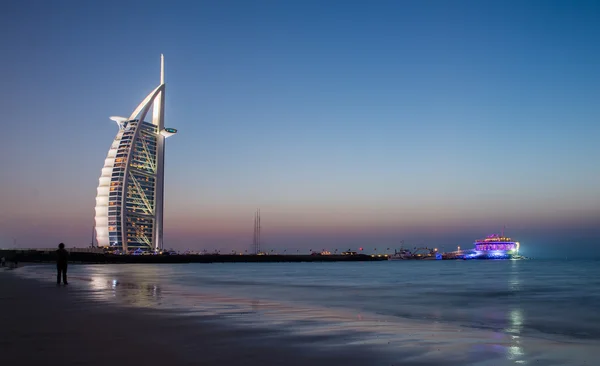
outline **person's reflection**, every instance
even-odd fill
[[[254,299],[253,298],[251,307],[253,312],[258,312],[259,310],[260,305],[260,301],[256,299]]]

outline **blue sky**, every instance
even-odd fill
[[[159,80],[159,54],[166,54],[166,124],[181,131],[167,143],[165,240],[175,248],[244,249],[251,247],[253,211],[261,207],[266,245],[274,248],[395,247],[401,239],[411,243],[453,247],[470,245],[474,238],[500,230],[504,224],[533,254],[555,252],[566,242],[584,248],[600,241],[600,128],[598,123],[600,4],[593,1],[286,1],[141,2],[15,1],[1,5],[0,17],[3,129],[0,163],[5,174],[1,175],[0,244],[8,246],[17,238],[19,246],[52,246],[61,240],[71,246],[88,245],[93,223],[95,190],[105,155],[117,130],[109,115],[128,115]]]

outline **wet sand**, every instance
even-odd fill
[[[205,282],[196,287],[180,286],[167,280],[173,274],[167,269],[145,265],[133,266],[70,266],[70,286],[56,286],[53,266],[38,266],[0,271],[0,361],[16,365],[58,364],[67,365],[227,365],[257,365],[367,366],[390,365],[499,366],[521,364],[554,365],[590,365],[598,357],[597,341],[553,336],[532,332],[521,334],[521,319],[513,319],[506,330],[490,329],[484,322],[477,328],[421,319],[409,319],[359,311],[355,308],[328,307],[325,303],[297,303],[285,300],[285,287],[275,290],[282,300],[257,300],[238,291],[214,293],[203,287],[209,285]],[[192,268],[178,267],[176,278],[185,277]]]
[[[163,311],[120,307],[92,301],[77,295],[75,282],[67,286],[60,286],[17,277],[11,270],[0,271],[0,356],[3,364],[18,365],[58,364],[65,365],[123,365],[127,364],[152,365],[369,365],[389,365],[393,363],[359,347],[348,348],[312,349],[310,344],[328,342],[327,338],[317,336],[297,338],[282,336],[278,332],[255,329],[234,329],[207,320],[180,316]]]

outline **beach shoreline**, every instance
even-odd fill
[[[344,265],[308,264],[268,266],[224,264],[210,266],[182,264],[167,267],[163,265],[70,265],[68,286],[55,284],[55,268],[51,265],[29,264],[22,268],[0,271],[1,352],[4,360],[18,364],[36,364],[59,358],[62,364],[91,365],[143,363],[147,365],[331,365],[497,366],[530,363],[561,365],[585,364],[596,358],[598,340],[578,337],[567,330],[561,335],[536,331],[533,323],[525,330],[523,308],[507,308],[504,314],[469,300],[470,307],[457,311],[484,311],[480,322],[444,321],[419,317],[418,307],[409,307],[404,315],[398,313],[402,305],[414,300],[433,301],[433,293],[421,294],[411,291],[412,285],[404,288],[396,303],[386,303],[396,310],[386,314],[367,307],[386,297],[377,297],[383,290],[347,285],[355,266],[346,266],[352,272],[343,272]],[[336,290],[327,283],[320,291],[309,278],[318,278],[337,283]],[[294,283],[281,283],[284,273],[295,273]],[[380,266],[366,264],[362,271],[380,271]],[[509,316],[506,321],[486,317],[493,314]],[[297,273],[311,269],[311,277],[303,277]],[[338,283],[333,277],[335,272],[339,275]],[[249,281],[243,279],[260,276]]]
[[[164,310],[131,308],[90,300],[76,294],[73,290],[77,284],[73,280],[69,286],[59,286],[21,277],[14,272],[18,270],[5,270],[0,275],[0,312],[2,316],[0,331],[2,363],[17,365],[30,365],[55,362],[65,365],[143,364],[147,366],[156,365],[354,365],[389,364],[359,347],[340,351],[333,347],[327,352],[309,347],[313,342],[327,342],[319,336],[296,338],[283,336],[279,332],[263,328],[249,329],[230,328],[221,323],[217,324],[208,317],[204,319],[185,317]]]

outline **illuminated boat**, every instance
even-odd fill
[[[476,240],[474,244],[475,248],[464,255],[464,259],[519,259],[523,258],[519,254],[520,243],[512,240],[511,238],[503,236],[505,234],[492,234],[483,239]]]

